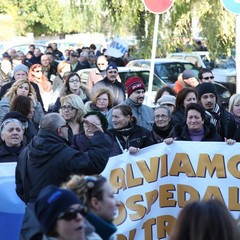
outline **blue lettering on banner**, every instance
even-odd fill
[[[124,54],[127,50],[123,45],[117,42],[113,41],[112,42],[110,46],[111,47],[112,47],[118,50],[121,50],[121,54],[122,52]]]

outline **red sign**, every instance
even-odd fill
[[[151,12],[157,14],[161,14],[169,10],[173,4],[174,0],[143,0],[144,3],[147,9]]]

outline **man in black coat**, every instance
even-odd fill
[[[205,83],[200,84],[197,89],[198,96],[198,100],[205,110],[205,121],[206,123],[210,123],[214,125],[217,131],[221,136],[223,140],[226,139],[230,139],[234,138],[235,133],[237,129],[234,117],[227,111],[223,108],[218,105],[217,102],[218,97],[215,86],[211,83],[209,83],[205,82]]]
[[[103,130],[93,123],[86,121],[88,120],[83,121],[92,128],[94,135],[91,139],[91,145],[89,150],[85,153],[70,146],[67,140],[68,136],[68,126],[64,118],[59,113],[50,113],[45,115],[40,124],[40,128],[38,134],[22,152],[19,157],[16,169],[16,191],[18,195],[27,205],[21,233],[23,239],[31,239],[32,236],[39,233],[38,227],[38,223],[34,221],[35,217],[32,211],[36,199],[40,191],[45,187],[51,184],[59,186],[68,179],[71,174],[82,174],[86,175],[99,174],[104,170],[111,152],[111,148],[109,148],[109,144],[111,144],[105,136]]]

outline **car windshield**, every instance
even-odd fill
[[[198,68],[194,65],[190,63],[180,63],[174,62],[172,63],[156,63],[155,66],[155,71],[156,75],[160,77],[165,83],[170,84],[174,84],[180,74],[186,69],[191,69],[194,73],[196,77],[198,76],[198,72],[199,72]]]
[[[210,59],[210,58],[205,55],[202,55],[201,57],[203,61],[207,68],[213,69],[214,68],[226,69],[231,68],[236,68],[236,64],[233,58],[229,57],[218,57],[215,61],[211,60]]]

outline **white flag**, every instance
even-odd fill
[[[128,49],[128,45],[126,41],[120,38],[116,37],[115,37],[112,42],[107,48],[107,49],[104,54],[105,55],[113,57],[118,58],[122,57],[126,52]]]

